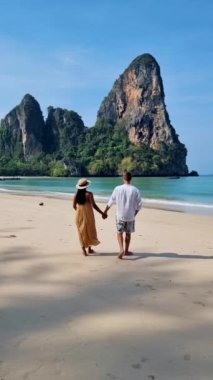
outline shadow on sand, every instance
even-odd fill
[[[161,253],[135,253],[134,256],[126,257],[122,258],[125,260],[130,260],[134,261],[142,259],[151,258],[163,258],[182,259],[213,259],[213,256],[200,255],[186,254],[181,254],[170,252],[165,252]]]

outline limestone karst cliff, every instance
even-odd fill
[[[163,84],[158,63],[150,54],[143,54],[135,59],[115,82],[107,97],[102,102],[98,112],[95,127],[86,128],[81,118],[76,112],[56,107],[49,106],[46,120],[44,120],[39,103],[32,95],[26,94],[20,104],[7,114],[0,124],[0,173],[7,174],[13,173],[26,175],[32,173],[50,175],[118,175],[124,170],[131,170],[134,175],[156,176],[187,175],[188,171],[186,163],[186,148],[179,140],[175,130],[171,124],[165,104]]]
[[[52,153],[55,151],[60,151],[62,155],[68,150],[72,148],[74,149],[78,146],[79,142],[79,136],[84,132],[86,128],[80,116],[75,112],[60,108],[55,108],[51,106],[48,109],[48,115],[46,121],[45,149],[47,153]]]
[[[103,101],[98,111],[97,118],[108,121],[109,123],[121,125],[127,130],[130,141],[136,145],[145,145],[157,151],[162,148],[162,144],[166,148],[176,147],[178,153],[175,159],[173,171],[183,175],[187,174],[188,170],[186,164],[186,150],[183,144],[181,144],[175,131],[170,122],[169,116],[165,105],[163,84],[160,72],[160,68],[157,62],[153,56],[149,54],[143,54],[132,61],[128,68],[123,73],[115,82],[107,97]]]
[[[26,94],[22,100],[20,104],[7,114],[5,118],[1,121],[0,150],[1,155],[4,154],[10,157],[22,157],[26,160],[30,159],[33,155],[41,153],[44,151],[43,142],[44,139],[45,125],[42,113],[39,104],[33,96]]]
[[[69,150],[77,146],[79,137],[85,129],[84,123],[80,117],[76,112],[58,108],[48,107],[48,115],[46,120],[44,120],[39,104],[35,98],[32,95],[26,94],[23,98],[20,104],[7,114],[4,119],[1,120],[0,131],[0,157],[5,155],[9,158],[20,158],[26,161],[39,154],[56,153],[62,156]]]
[[[177,141],[177,137],[174,130],[171,126],[164,102],[164,91],[159,66],[155,59],[150,54],[145,54],[136,58],[115,82],[108,96],[103,101],[98,112],[98,118],[106,120],[114,124],[121,122],[128,131],[130,141],[135,144],[139,144],[143,143],[150,146],[151,148],[156,149],[158,142],[163,142],[167,144],[173,143]]]

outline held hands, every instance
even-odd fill
[[[105,212],[102,213],[102,218],[105,219],[108,217],[107,213]]]
[[[105,219],[108,217],[107,210],[108,212],[109,208],[108,205],[102,213],[102,218]]]

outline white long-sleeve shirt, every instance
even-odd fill
[[[109,200],[108,205],[111,208],[112,204],[116,204],[116,215],[117,219],[125,221],[133,221],[135,218],[135,212],[139,210],[142,206],[142,201],[140,193],[138,189],[134,186],[130,184],[125,184],[118,186],[114,189],[112,194]]]

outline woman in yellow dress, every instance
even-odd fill
[[[78,231],[80,243],[82,248],[83,254],[86,256],[94,252],[91,247],[100,244],[100,243],[97,237],[93,208],[101,214],[104,219],[106,216],[100,209],[95,202],[92,192],[88,192],[87,189],[91,182],[85,178],[81,178],[76,185],[77,191],[74,197],[73,202],[73,207],[76,211],[76,223]]]

